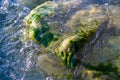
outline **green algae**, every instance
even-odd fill
[[[54,39],[54,34],[50,32],[48,32],[46,33],[41,36],[40,37],[40,44],[43,44],[46,48],[49,44],[50,46],[51,41],[55,40]]]
[[[58,46],[58,49],[56,53],[57,54],[58,52],[61,56],[61,54],[64,55],[60,57],[64,57],[64,62],[62,63],[66,63],[65,64],[72,67],[76,65],[78,61],[78,60],[75,59],[71,60],[74,54],[80,52],[83,48],[86,42],[88,42],[91,36],[93,36],[96,31],[100,25],[101,24],[97,21],[95,21],[94,26],[96,27],[90,27],[86,25],[83,26],[82,24],[82,28],[79,30],[75,32],[75,36],[71,36],[63,40],[63,43],[62,41],[59,48]]]
[[[55,26],[51,25],[51,24],[55,22],[54,20],[52,21],[50,20],[55,18],[55,20],[58,19],[54,17],[54,15],[58,15],[58,16],[62,14],[63,15],[68,14],[65,11],[66,11],[66,9],[69,9],[69,7],[66,7],[65,10],[63,9],[65,8],[61,7],[61,4],[55,3],[53,3],[49,1],[50,2],[44,2],[46,3],[42,4],[31,11],[29,15],[24,19],[24,21],[26,25],[27,26],[31,28],[31,27],[35,29],[33,32],[30,32],[27,34],[31,33],[31,37],[33,41],[36,41],[43,45],[45,48],[49,50],[60,58],[64,65],[70,66],[71,67],[75,67],[79,61],[81,59],[79,58],[77,59],[72,56],[75,56],[77,52],[81,56],[83,55],[81,54],[80,54],[85,45],[95,33],[102,23],[102,21],[98,19],[98,21],[96,18],[89,21],[85,20],[81,21],[82,20],[78,17],[75,19],[79,19],[77,21],[79,24],[76,26],[71,26],[64,24],[71,31],[66,32],[66,34],[63,30],[63,27],[60,28],[61,25],[58,23],[60,23],[58,20]],[[60,35],[58,35],[58,31],[61,29]],[[79,15],[77,11],[77,14],[72,15]],[[65,13],[61,13],[61,11],[65,12]],[[70,22],[72,21],[70,18]],[[68,23],[69,21],[66,22]]]
[[[112,74],[116,75],[116,80],[120,79],[118,69],[110,63],[104,64],[99,62],[99,60],[103,60],[104,59],[104,61],[111,58],[112,57],[107,54],[119,53],[118,50],[115,50],[115,53],[112,48],[108,49],[110,46],[106,48],[107,47],[103,47],[102,49],[104,53],[100,53],[96,52],[97,58],[94,53],[94,58],[90,56],[87,57],[91,58],[87,61],[91,63],[97,62],[99,64],[97,65],[93,65],[85,63],[80,63],[80,62],[83,58],[84,53],[82,52],[87,43],[89,43],[90,39],[95,37],[96,32],[104,23],[106,19],[106,13],[104,16],[104,8],[102,11],[101,7],[97,6],[98,7],[93,6],[89,8],[91,9],[85,10],[80,10],[71,14],[70,16],[66,17],[67,13],[67,9],[69,9],[69,6],[68,6],[64,8],[64,5],[60,3],[59,4],[55,2],[56,3],[48,2],[47,2],[43,4],[39,6],[32,10],[28,16],[26,17],[24,21],[29,31],[28,30],[29,38],[36,42],[40,42],[37,44],[43,45],[45,49],[49,52],[55,54],[61,62],[58,62],[57,62],[53,60],[54,63],[50,68],[47,66],[52,64],[50,63],[49,64],[49,59],[47,63],[47,61],[43,61],[42,64],[46,64],[44,67],[45,72],[48,72],[48,74],[52,74],[51,75],[56,77],[56,75],[52,75],[56,70],[54,69],[56,65],[53,65],[57,63],[60,65],[62,61],[62,66],[61,68],[60,66],[58,70],[57,75],[57,77],[60,76],[59,73],[60,71],[62,75],[62,79],[61,80],[63,79],[63,74],[66,72],[59,70],[60,69],[62,69],[64,64],[65,65],[64,67],[72,67],[73,70],[79,63],[87,69],[92,70],[93,74],[94,73],[91,79],[95,78],[95,79],[102,76],[107,75],[112,77],[111,73]],[[69,80],[73,80],[73,74],[68,75],[64,77]],[[115,25],[119,17],[114,17],[115,18],[113,21]],[[119,45],[119,41],[116,39],[118,42],[117,47],[115,43],[115,45],[116,49],[117,49]],[[116,38],[112,38],[108,41],[111,43],[113,43],[111,40]],[[43,58],[38,61],[40,62],[45,59],[43,59]],[[119,66],[119,62],[117,62],[117,66]],[[81,76],[85,73],[84,72],[83,70],[83,74],[79,75]],[[91,80],[86,78],[86,79],[83,80]],[[43,51],[43,53],[48,53],[44,51]],[[114,11],[114,13],[118,12],[116,11]],[[92,54],[88,52],[89,55]],[[110,15],[110,19],[112,18]],[[104,58],[101,57],[102,55]],[[115,16],[117,14],[113,15]],[[107,26],[106,24],[105,27]],[[87,56],[86,54],[84,55]],[[62,15],[62,19],[61,17]],[[104,51],[105,49],[105,53]]]
[[[52,16],[52,15],[54,12],[54,6],[53,8],[51,4],[50,3],[52,2],[45,2],[45,3],[39,6],[32,10],[28,16],[26,18],[25,16],[24,22],[29,25],[31,26],[33,23],[31,22],[37,22],[37,24],[39,20],[40,22],[42,18],[43,21],[44,18]],[[34,27],[35,27],[35,26],[34,25]]]
[[[118,67],[117,67],[114,65],[110,63],[104,64],[106,63],[99,63],[98,65],[94,66],[93,65],[82,62],[81,61],[81,65],[82,65],[86,68],[90,70],[97,71],[93,74],[93,78],[98,78],[104,75],[112,76],[113,78],[115,79],[119,79],[120,77],[120,75],[118,71]],[[114,74],[116,75],[114,76],[111,75]]]
[[[30,28],[29,31],[29,38],[33,40],[35,40],[37,32],[38,32],[38,30],[34,28]]]

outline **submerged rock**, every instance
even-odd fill
[[[63,65],[61,65],[61,62],[68,67],[72,67],[73,68],[79,65],[79,64],[83,67],[78,68],[75,72],[79,73],[74,76],[76,78],[77,78],[85,80],[91,80],[93,75],[93,73],[100,72],[100,76],[101,74],[103,75],[110,74],[111,70],[107,70],[109,71],[107,72],[103,69],[109,68],[107,69],[112,69],[113,74],[116,74],[117,70],[116,66],[111,65],[112,63],[108,64],[104,62],[110,59],[112,59],[107,55],[112,55],[109,53],[114,53],[111,48],[107,49],[109,47],[103,47],[102,50],[109,51],[111,52],[105,52],[104,58],[101,59],[102,53],[99,54],[96,48],[95,48],[98,44],[97,42],[102,38],[104,39],[103,32],[108,30],[111,29],[110,24],[114,25],[118,22],[114,19],[119,19],[119,14],[111,11],[111,8],[105,8],[105,6],[94,4],[96,5],[87,5],[83,7],[80,7],[80,2],[77,2],[77,0],[70,0],[72,1],[55,2],[51,2],[49,1],[36,7],[36,8],[31,11],[29,15],[25,17],[24,22],[26,26],[25,29],[26,29],[26,33],[25,37],[27,37],[31,40],[36,42],[41,45],[42,45],[41,49],[46,50],[51,53],[58,57],[58,60],[57,60],[50,56],[49,55],[39,56],[38,60],[38,64],[40,64],[40,71],[45,72],[45,74],[52,76],[58,80],[65,79],[65,78],[67,74],[65,69]],[[112,13],[115,13],[117,17],[113,17]],[[114,11],[115,9],[116,8],[120,8],[115,6],[116,7],[112,7]],[[113,19],[112,23],[109,23],[112,21],[108,19]],[[88,74],[86,79],[85,77],[86,74]],[[92,64],[96,62],[95,66]],[[93,54],[95,55],[91,57],[92,53]],[[109,9],[111,12],[107,11]],[[104,72],[105,71],[105,74],[103,74]],[[119,60],[116,61],[119,62]],[[101,67],[102,69],[99,68]],[[72,75],[73,76],[73,72]]]
[[[63,79],[66,74],[66,70],[64,69],[67,69],[60,64],[58,63],[62,63],[55,57],[52,56],[54,55],[47,54],[45,55],[43,55],[39,56],[38,60],[39,68],[40,73],[44,75],[46,77],[54,76],[53,79],[55,79],[59,80]]]
[[[116,6],[109,6],[108,8],[109,10],[107,14],[109,19],[110,19],[109,23],[106,25],[106,29],[105,29],[101,31],[103,32],[98,35],[97,36],[93,41],[94,42],[89,43],[86,47],[87,52],[84,52],[85,56],[84,57],[81,61],[79,67],[80,68],[76,68],[75,75],[77,79],[92,80],[116,80],[120,79],[120,57],[119,59],[120,55],[120,45],[119,47],[120,43],[119,44],[120,40],[120,26],[119,21],[120,23],[120,17],[119,13],[120,7]],[[81,70],[82,68],[82,72]]]
[[[59,18],[60,14],[61,16],[65,16],[67,14],[66,11],[69,7],[70,5],[63,3],[65,4],[54,2],[47,2],[43,4],[32,10],[28,16],[26,17],[24,21],[25,23],[28,27],[27,27],[29,31],[28,34],[29,34],[29,38],[33,40],[38,42],[43,45],[49,50],[53,53],[54,53],[58,56],[59,56],[63,63],[70,66],[74,66],[72,65],[71,64],[72,58],[75,53],[80,53],[80,52],[83,48],[85,43],[89,40],[104,21],[104,15],[100,16],[99,15],[95,17],[94,15],[99,13],[100,14],[102,14],[102,9],[100,8],[95,8],[91,6],[91,9],[88,10],[80,10],[80,11],[75,13],[70,20],[66,20],[66,21],[65,25],[61,19],[59,22],[58,20],[56,24],[55,21],[56,20]],[[64,32],[63,29],[65,28],[70,29],[70,32]],[[94,18],[88,18],[88,20],[85,20],[86,16],[85,15],[86,13],[89,17],[93,17],[94,16]],[[67,6],[65,9],[62,7]],[[61,27],[60,23],[63,23]],[[83,12],[83,14],[81,14],[81,11]],[[80,19],[83,17],[84,17],[84,19]],[[61,35],[60,33],[59,30],[61,31]],[[71,24],[73,25],[69,25],[69,23]],[[76,17],[79,16],[81,17]],[[74,21],[76,21],[77,19],[77,22]],[[54,24],[56,25],[51,25]],[[62,14],[61,12],[62,10]],[[57,17],[58,15],[58,18]],[[75,20],[74,19],[75,17]]]

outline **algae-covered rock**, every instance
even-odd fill
[[[42,18],[42,21],[46,18],[52,15],[54,12],[55,7],[57,7],[57,6],[55,3],[54,6],[52,2],[44,2],[46,3],[39,5],[41,6],[38,6],[30,12],[30,14],[26,17],[25,18],[24,23],[25,21],[26,25],[36,27],[41,27],[39,26],[41,25],[37,26],[36,23],[41,24],[43,23],[37,23],[41,21]]]
[[[109,9],[108,13],[107,13],[110,20],[110,22],[106,25],[106,29],[95,38],[93,43],[87,44],[90,46],[87,46],[87,51],[85,56],[81,61],[80,65],[82,66],[82,72],[80,68],[79,67],[76,71],[76,75],[79,75],[75,77],[78,79],[79,77],[79,79],[90,80],[119,80],[120,78],[120,49],[119,50],[120,46],[120,26],[119,21],[120,23],[120,17],[119,13],[120,7],[116,6],[109,6],[108,9]],[[83,75],[82,77],[80,76]]]
[[[58,56],[64,64],[72,67],[75,66],[80,59],[82,57],[75,58],[76,54],[80,56],[82,56],[81,52],[84,46],[90,39],[95,33],[101,25],[105,20],[106,18],[104,14],[104,8],[100,6],[100,7],[89,5],[90,9],[88,10],[89,9],[84,10],[82,9],[73,13],[74,14],[68,15],[69,11],[70,13],[71,6],[75,7],[75,9],[79,8],[75,6],[78,6],[79,2],[72,5],[72,1],[64,2],[52,2],[48,1],[50,2],[44,2],[46,3],[42,4],[31,11],[29,15],[26,18],[25,16],[24,23],[25,23],[27,27],[25,28],[29,30],[28,35],[29,33],[29,39],[33,40],[38,42],[46,48],[51,52]],[[69,17],[69,21],[68,19]],[[69,16],[66,16],[67,15]],[[95,16],[96,15],[98,16]],[[61,18],[62,17],[64,18]]]
[[[119,56],[119,49],[117,49],[119,46],[119,37],[118,39],[118,43],[116,39],[114,43],[114,38],[118,38],[116,37],[106,38],[105,35],[107,34],[111,34],[108,36],[111,36],[112,31],[110,31],[110,33],[103,34],[106,32],[104,31],[109,32],[109,29],[111,29],[109,25],[111,24],[115,26],[119,26],[119,12],[115,12],[117,7],[118,11],[119,11],[119,7],[115,6],[111,6],[106,9],[105,6],[94,4],[96,5],[86,5],[84,8],[80,7],[80,2],[76,2],[79,0],[70,0],[72,1],[54,2],[45,2],[45,3],[38,6],[34,9],[31,11],[29,15],[25,17],[24,22],[26,26],[25,28],[26,30],[26,37],[31,40],[36,42],[45,47],[41,47],[41,50],[45,50],[43,48],[49,52],[56,56],[57,56],[58,60],[48,55],[44,55],[42,58],[40,55],[37,63],[40,65],[40,71],[55,78],[59,80],[73,76],[73,75],[69,74],[71,75],[66,76],[66,70],[63,68],[66,66],[61,65],[61,63],[67,66],[68,67],[76,67],[79,63],[81,67],[82,66],[80,70],[78,67],[76,72],[80,73],[79,74],[79,78],[76,79],[87,80],[96,80],[96,79],[100,80],[104,79],[102,77],[105,79],[112,75],[110,74],[119,75],[117,77],[120,75],[116,74],[118,69],[117,69],[119,65],[119,58],[114,57]],[[105,46],[101,46],[101,48],[97,45],[101,45],[100,42],[104,37],[109,40],[107,42],[103,40]],[[117,29],[117,34],[119,34],[119,27],[112,30]],[[110,45],[115,46],[115,48],[111,47]],[[45,52],[43,51],[43,53],[47,53]],[[111,59],[115,58],[114,60]],[[75,2],[74,4],[72,3]],[[111,11],[106,11],[109,10]],[[112,64],[115,63],[117,64]]]
[[[56,50],[55,54],[56,52],[57,54],[61,59],[63,63],[68,65],[71,66],[71,59],[73,55],[73,54],[78,52],[80,48],[79,45],[76,44],[81,43],[79,41],[79,37],[77,36],[71,36],[67,38],[62,41]]]

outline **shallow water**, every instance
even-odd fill
[[[22,28],[23,28],[22,23],[23,18],[29,13],[30,9],[26,7],[21,6],[17,1],[13,0],[3,0],[1,1],[0,2],[0,38],[1,36],[0,41],[0,80],[32,80],[45,79],[41,76],[42,75],[37,72],[35,62],[33,56],[35,52],[35,48],[36,50],[38,46],[34,45],[32,45],[32,42],[27,42],[27,41],[23,43],[24,42],[21,42]]]
[[[0,0],[0,80],[45,80],[45,77],[41,74],[38,72],[38,68],[36,64],[36,58],[38,53],[40,52],[39,49],[40,46],[30,41],[26,41],[22,42],[23,37],[21,37],[23,32],[23,22],[22,22],[24,18],[30,11],[30,9],[29,8],[22,5],[19,1],[15,0]],[[96,3],[102,4],[107,2],[109,0],[94,0],[96,1],[90,0],[91,4]],[[88,3],[87,0],[84,1]],[[28,1],[30,0],[26,0]],[[55,0],[57,1],[59,0]]]

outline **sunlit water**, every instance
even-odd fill
[[[33,54],[38,52],[36,51],[35,53],[35,50],[39,47],[37,46],[32,44],[32,42],[27,42],[27,41],[23,43],[22,41],[21,43],[21,35],[23,31],[22,30],[23,26],[22,25],[22,21],[23,19],[29,12],[30,11],[29,8],[21,6],[14,0],[0,0],[0,80],[36,80],[41,79],[39,80],[45,79],[41,76],[42,75],[37,72],[35,63],[34,58],[36,58],[32,55],[35,55]]]
[[[35,61],[37,53],[39,53],[39,45],[36,44],[32,42],[28,41],[22,42],[21,40],[23,39],[21,38],[23,31],[23,22],[22,22],[24,17],[28,14],[30,10],[29,8],[22,5],[17,2],[17,0],[0,0],[0,80],[45,80],[45,77],[39,73],[37,69],[38,69],[36,64]],[[108,1],[106,0],[100,0],[95,0],[95,3],[106,3]],[[90,3],[94,3],[93,0],[89,0],[92,2]],[[85,0],[86,2],[88,1],[86,0]],[[57,1],[59,0],[54,0]]]

